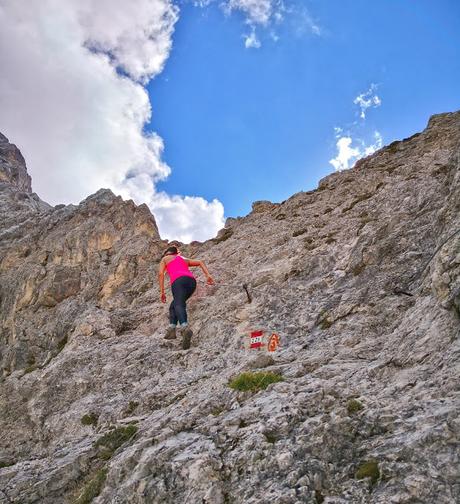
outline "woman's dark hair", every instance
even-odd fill
[[[176,246],[169,246],[164,252],[162,256],[163,257],[165,257],[167,255],[178,254],[178,250]]]

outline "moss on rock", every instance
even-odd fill
[[[89,425],[97,425],[98,421],[98,416],[95,414],[91,412],[91,413],[84,415],[81,419],[81,424],[86,426]]]
[[[349,399],[347,403],[347,410],[349,415],[355,414],[356,413],[364,408],[363,404],[359,401],[355,399]]]
[[[12,461],[0,461],[0,469],[3,468],[9,467],[14,465],[16,463]]]
[[[370,478],[373,485],[377,482],[380,477],[380,472],[378,462],[375,460],[369,460],[360,465],[357,470],[355,474],[355,479],[361,479]]]
[[[121,446],[135,435],[138,429],[135,425],[129,425],[125,427],[119,427],[105,434],[95,442],[95,447],[98,448],[98,457],[104,460],[110,459],[115,451]]]
[[[271,372],[244,372],[239,375],[230,381],[229,384],[230,388],[240,391],[256,391],[261,390],[266,388],[269,384],[278,382],[283,381],[283,377],[280,374]]]
[[[136,409],[139,405],[139,403],[135,401],[130,401],[125,411],[125,412],[127,415],[131,415]]]
[[[72,504],[90,504],[94,498],[96,498],[101,492],[105,482],[107,475],[108,470],[106,468],[102,468],[97,471],[92,479],[87,483],[83,489],[81,494],[74,500]]]

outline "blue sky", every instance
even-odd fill
[[[148,90],[153,110],[152,120],[145,129],[155,131],[163,138],[165,146],[163,158],[173,171],[168,179],[157,184],[158,189],[174,194],[197,195],[210,200],[217,198],[223,203],[226,217],[248,214],[252,202],[261,199],[281,201],[296,192],[315,188],[320,178],[335,170],[329,161],[337,155],[335,127],[342,128],[342,134],[351,137],[354,145],[371,145],[376,131],[381,135],[384,144],[406,137],[424,128],[431,114],[460,109],[460,1],[363,1],[319,1],[288,3],[294,12],[285,14],[282,22],[256,28],[261,44],[260,48],[245,48],[243,36],[250,31],[241,12],[226,16],[217,2],[202,8],[183,1],[173,37],[173,47],[162,73],[149,83]],[[365,120],[359,117],[360,109],[354,98],[369,90],[372,84],[381,104],[367,109]],[[305,12],[320,30],[318,35],[302,22],[301,12]]]
[[[298,191],[314,189],[321,178],[337,169],[348,169],[359,158],[396,139],[403,139],[424,128],[431,114],[460,109],[460,0],[110,0],[110,10],[105,2],[0,0],[0,131],[19,147],[26,159],[34,190],[49,204],[78,203],[101,188],[110,188],[116,195],[150,206],[162,238],[187,242],[212,238],[224,225],[225,217],[247,215],[254,200],[282,201]]]

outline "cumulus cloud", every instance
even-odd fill
[[[151,117],[151,105],[144,85],[162,70],[171,50],[174,25],[178,18],[178,10],[170,0],[42,0],[36,3],[25,0],[1,0],[0,5],[0,130],[19,146],[27,159],[35,190],[50,203],[75,203],[102,187],[107,187],[127,198],[148,204],[156,217],[162,237],[182,240],[205,239],[214,235],[223,224],[223,206],[217,199],[210,202],[198,197],[171,196],[156,190],[155,184],[169,176],[171,169],[162,161],[163,141],[157,134],[143,132]]]
[[[352,141],[352,137],[340,137],[337,141],[337,156],[329,161],[334,167],[338,171],[349,168],[352,160],[356,161],[360,153],[359,149],[351,147]]]
[[[349,128],[335,127],[334,129],[337,153],[335,157],[328,162],[338,171],[353,167],[357,160],[361,158],[372,154],[383,146],[383,138],[379,131],[374,131],[370,143],[365,141],[357,134],[358,126],[358,121],[354,121]],[[359,121],[360,128],[365,125],[366,111],[369,107],[377,107],[381,105],[381,99],[376,95],[377,84],[371,84],[369,90],[357,96],[352,102],[360,108],[360,116],[363,121]]]
[[[381,106],[381,101],[380,97],[376,94],[377,86],[376,84],[371,84],[370,88],[365,92],[360,94],[354,99],[353,103],[360,107],[360,115],[361,119],[365,119],[366,115],[366,110],[369,108],[375,108]]]
[[[312,17],[306,7],[293,0],[220,0],[219,4],[227,16],[237,12],[243,16],[245,24],[249,26],[249,32],[243,35],[244,43],[246,48],[260,48],[262,44],[258,31],[265,30],[270,38],[275,42],[280,38],[276,32],[276,27],[289,19],[289,28],[296,36],[302,36],[308,33],[315,35],[322,35],[322,30],[318,23]],[[194,0],[194,5],[202,8],[206,7],[218,0]]]
[[[383,146],[383,140],[381,134],[377,131],[374,132],[373,137],[373,142],[369,145],[360,139],[353,140],[351,136],[340,136],[341,128],[335,128],[338,133],[336,145],[337,151],[337,156],[329,161],[337,171],[339,171],[350,168],[355,164],[358,159],[370,155]]]

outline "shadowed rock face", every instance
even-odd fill
[[[199,274],[198,290],[190,302],[189,315],[195,334],[190,351],[179,350],[179,341],[163,340],[167,307],[160,303],[156,279],[159,256],[168,243],[160,239],[155,222],[146,205],[137,206],[102,189],[77,205],[51,207],[32,193],[21,153],[0,135],[0,358],[3,375],[0,394],[0,503],[70,503],[79,496],[90,481],[99,488],[98,503],[241,503],[411,503],[454,503],[460,500],[459,438],[460,274],[460,112],[431,117],[426,131],[381,149],[349,170],[326,177],[315,191],[297,193],[283,203],[256,202],[249,216],[229,220],[215,239],[182,246],[184,256],[203,258],[218,284],[207,288]],[[237,392],[227,385],[232,376],[258,368],[283,374],[284,380],[258,392]],[[271,357],[247,349],[248,334],[253,328],[279,333],[282,345]],[[249,305],[242,284],[247,282],[252,301]]]
[[[32,193],[31,184],[31,177],[28,175],[24,159],[22,155],[15,145],[9,143],[8,139],[0,133],[0,184],[10,184],[24,192]]]

